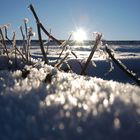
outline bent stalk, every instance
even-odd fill
[[[51,35],[44,27],[40,21],[36,13],[32,4],[30,4],[29,7],[34,16],[34,19],[35,17],[37,24],[38,22],[38,26],[40,26],[40,27],[47,36],[53,40],[59,45],[63,44],[60,42],[62,41],[60,41]]]
[[[99,45],[102,35],[102,34],[97,33],[97,34],[96,38],[95,43],[89,56],[81,72],[81,75],[85,74],[85,72],[93,56],[95,51],[96,51],[98,45]]]
[[[110,52],[112,51],[108,48],[107,44],[105,47],[106,51],[107,52],[109,56],[118,67],[132,79],[135,81],[138,86],[140,86],[140,81],[137,76],[128,69],[127,68],[127,67],[114,57],[114,55]]]

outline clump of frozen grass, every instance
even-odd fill
[[[8,30],[9,24],[7,24],[3,26],[0,28],[0,38],[2,49],[4,50],[2,55],[4,56],[6,53],[7,57],[4,58],[7,60],[7,65],[8,69],[14,69],[12,68],[14,67],[10,68],[11,64],[13,64],[13,53],[15,56],[15,60],[14,65],[15,63],[15,69],[18,69],[17,64],[18,66],[17,62],[19,59],[19,57],[23,57],[21,58],[23,59],[19,60],[24,62],[21,62],[26,64],[26,59],[24,55],[20,50],[21,49],[17,48],[16,43],[16,34],[14,31],[12,40],[9,39],[8,34]],[[7,48],[7,45],[6,41],[8,41],[11,45],[13,47]],[[31,37],[33,34],[30,33],[32,33],[31,29],[29,32]],[[5,32],[5,36],[4,34]],[[8,65],[9,63],[9,67]],[[4,62],[5,64],[5,61]]]

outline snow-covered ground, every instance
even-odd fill
[[[132,81],[115,66],[114,70],[106,76],[106,72],[110,69],[108,62],[104,58],[105,56],[97,51],[92,59],[97,64],[95,68],[91,63],[86,72],[88,76],[82,76],[75,73],[80,73],[80,68],[77,62],[87,58],[90,52],[90,46],[86,46],[84,47],[78,47],[72,48],[78,57],[78,61],[74,59],[73,56],[69,56],[68,62],[73,72],[66,73],[46,64],[43,62],[37,61],[35,65],[31,66],[25,66],[23,69],[23,64],[20,64],[20,70],[9,71],[8,68],[12,68],[12,64],[7,68],[5,57],[0,57],[1,68],[0,73],[0,140],[26,140],[30,139],[41,140],[85,140],[110,140],[114,139],[119,140],[133,140],[131,139],[140,140],[140,88],[137,86],[132,84]],[[112,46],[115,50],[116,57],[124,62],[130,70],[133,70],[140,78],[140,46]],[[32,57],[37,58],[41,57],[39,48],[32,47],[31,49]],[[59,55],[58,49],[51,48],[49,56],[52,60]]]

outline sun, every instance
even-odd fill
[[[74,40],[78,42],[82,42],[87,39],[87,36],[85,31],[83,30],[85,29],[80,28],[76,30],[73,34]]]

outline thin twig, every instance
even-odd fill
[[[64,46],[62,43],[62,48],[63,48],[56,62],[57,64],[63,52],[68,44],[70,39],[72,35],[71,33],[67,41],[64,42]]]
[[[5,37],[8,41],[12,41],[8,38],[7,33],[7,28],[8,27],[4,26],[5,32]]]
[[[127,68],[124,64],[121,63],[123,62],[121,62],[115,58],[113,54],[112,54],[110,49],[109,49],[107,45],[105,46],[106,52],[107,52],[109,56],[118,67],[124,72],[132,79],[135,81],[138,86],[140,86],[140,81],[136,75],[129,70]]]
[[[14,43],[9,39],[8,34],[8,32],[6,26],[5,27],[5,38],[12,44]],[[26,61],[25,57],[24,56],[22,53],[23,52],[19,52],[21,51],[16,47],[16,49],[19,53],[24,61]]]
[[[27,23],[28,22],[24,21],[25,30],[26,36],[26,40],[28,38],[28,34]]]
[[[5,41],[2,30],[0,27],[0,32],[2,40],[2,43],[4,47],[6,54],[8,58],[9,61],[8,49],[7,51],[7,49]]]
[[[29,50],[30,46],[30,35],[28,35],[27,40],[27,44],[26,48],[27,48],[26,52],[27,58],[27,62],[28,62],[30,58],[30,54]]]
[[[14,50],[15,48],[15,67],[17,67],[17,56],[16,52],[17,54],[16,49],[16,34],[17,33],[13,32],[13,40],[12,38],[13,42],[12,44],[13,46]]]
[[[38,36],[41,50],[42,52],[43,58],[44,56],[45,63],[48,63],[48,60],[45,52],[43,43],[41,33],[40,27],[38,23],[37,24]]]
[[[17,47],[16,45],[16,49],[19,53],[24,61],[26,61],[25,57],[24,56],[21,51],[17,48]]]
[[[26,46],[25,39],[25,35],[24,35],[22,26],[20,26],[20,29],[23,40],[23,51],[26,55]]]
[[[25,35],[24,35],[22,26],[20,26],[21,36],[22,34],[23,40],[25,40]]]
[[[85,74],[85,72],[94,54],[94,53],[96,50],[100,42],[102,35],[102,34],[97,33],[96,40],[95,38],[95,43],[89,56],[81,72],[81,75]]]
[[[30,4],[29,7],[35,18],[37,23],[38,23],[40,27],[47,36],[53,40],[59,45],[63,44],[60,42],[62,41],[60,41],[51,35],[44,27],[40,21],[36,13],[32,4]]]
[[[62,63],[64,62],[67,57],[68,57],[69,53],[66,53],[65,57],[63,59],[62,58],[60,62],[55,65],[55,67],[59,68]]]
[[[48,37],[47,47],[46,50],[46,54],[48,54],[49,45],[50,41],[50,39],[52,38]],[[49,32],[51,35],[51,28]]]

